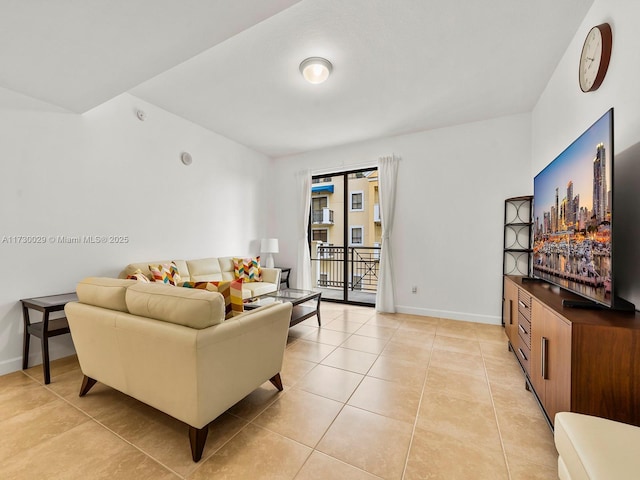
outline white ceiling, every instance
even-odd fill
[[[125,91],[272,157],[276,157],[341,144],[531,111],[594,0],[251,0],[55,0],[0,0],[0,105],[14,104],[31,97],[32,109],[40,100],[81,114]],[[322,56],[334,63],[333,75],[322,85],[306,84],[297,70],[300,62],[308,56]]]

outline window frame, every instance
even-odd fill
[[[327,228],[312,228],[311,231],[311,241],[319,241],[323,243],[329,243],[329,229]],[[324,231],[326,235],[326,240],[318,240],[313,238],[316,231]]]
[[[350,225],[349,228],[349,246],[364,246],[365,231],[363,225]],[[354,243],[353,238],[353,231],[357,229],[361,230],[361,239],[360,237],[361,242],[359,243]]]
[[[360,190],[356,191],[350,191],[349,194],[349,210],[352,212],[363,212],[364,210],[365,203],[364,192],[363,190]],[[360,208],[354,208],[353,204],[353,200],[355,195],[360,195]]]

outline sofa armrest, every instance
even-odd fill
[[[267,268],[261,267],[262,275],[262,281],[275,284],[277,289],[279,288],[281,276],[281,270],[278,268]]]
[[[281,371],[291,315],[292,305],[288,302],[269,305],[230,319],[216,326],[198,331],[197,344],[198,396],[209,401],[200,403],[199,417],[197,423],[206,424],[275,375]]]

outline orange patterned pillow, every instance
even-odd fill
[[[234,275],[236,279],[243,279],[244,282],[260,282],[262,281],[260,261],[260,256],[253,258],[233,258],[234,268]]]
[[[149,269],[152,275],[152,281],[177,286],[181,282],[181,278],[179,274],[178,268],[174,261],[170,265],[165,264],[156,266],[149,265]]]
[[[202,289],[221,293],[223,296],[225,304],[225,319],[229,319],[244,312],[244,308],[242,294],[242,288],[243,282],[242,278],[237,280],[230,281],[192,282],[183,282],[182,287],[189,288]]]
[[[142,273],[141,269],[137,269],[134,273],[131,274],[126,277],[128,279],[133,279],[138,281],[142,283],[149,283],[151,282],[147,276]]]

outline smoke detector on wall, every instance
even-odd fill
[[[146,113],[142,110],[137,110],[136,113],[137,118],[141,121],[144,121],[146,118]]]
[[[191,165],[192,161],[192,156],[187,152],[183,152],[181,155],[181,160],[183,164],[187,166]]]

